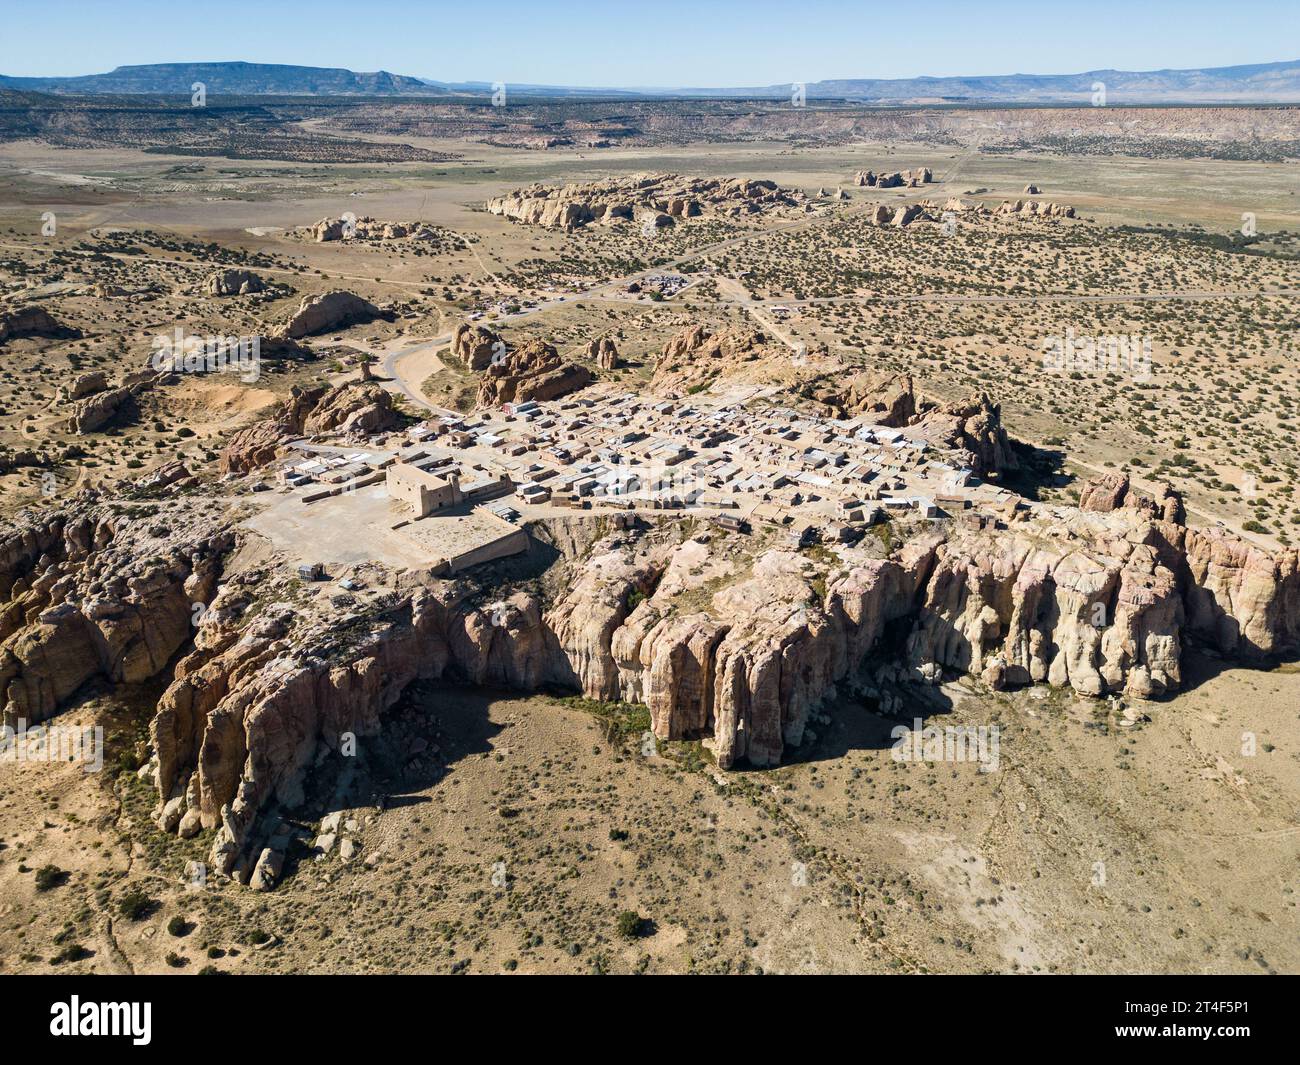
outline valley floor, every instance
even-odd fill
[[[425,685],[394,709],[383,739],[364,740],[349,789],[324,765],[298,821],[304,838],[279,889],[263,895],[215,878],[197,887],[185,864],[206,851],[206,833],[189,842],[159,833],[145,817],[152,799],[134,775],[110,764],[131,739],[130,727],[110,727],[109,765],[91,787],[76,765],[0,764],[0,966],[4,972],[587,972],[1294,972],[1300,968],[1296,890],[1300,848],[1295,762],[1300,746],[1300,676],[1293,668],[1249,673],[1204,658],[1194,663],[1195,687],[1173,700],[1146,706],[1149,719],[1127,728],[1106,706],[1041,687],[997,696],[945,685],[953,709],[926,724],[998,727],[996,772],[972,763],[896,761],[891,730],[899,723],[843,698],[792,764],[773,770],[722,774],[698,744],[645,745],[634,718],[606,720],[579,702]],[[339,840],[317,861],[308,849],[332,812]],[[105,719],[107,696],[83,701],[67,721]],[[35,872],[52,863],[68,876],[40,892]],[[1255,730],[1255,755],[1242,755],[1246,707]],[[133,889],[146,899],[135,920],[121,911]],[[619,930],[624,910],[641,918],[630,936]],[[109,720],[131,720],[120,704]]]

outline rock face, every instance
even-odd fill
[[[5,599],[0,617],[0,684],[6,725],[22,719],[30,725],[50,717],[84,683],[97,675],[113,682],[137,683],[158,674],[190,636],[195,603],[206,603],[214,593],[224,554],[234,541],[217,519],[200,518],[188,510],[176,521],[164,506],[146,523],[119,518],[108,508],[86,497],[77,507],[42,518],[10,533],[0,545],[0,583]]]
[[[68,419],[68,428],[72,433],[85,434],[99,430],[115,419],[129,411],[134,405],[133,393],[127,388],[115,388],[110,390],[102,391],[74,402],[73,410]]]
[[[918,409],[911,375],[884,376],[864,371],[851,376],[846,380],[838,380],[833,384],[824,378],[807,386],[804,393],[807,397],[825,405],[842,417],[848,418],[868,414],[875,415],[874,422],[885,427],[902,427],[910,424]]]
[[[1300,652],[1300,557],[1294,549],[1271,555],[1221,532],[1189,529],[1131,505],[1104,510],[1032,505],[1012,527],[996,532],[945,525],[909,541],[886,557],[850,546],[815,555],[773,546],[749,556],[728,540],[686,538],[678,522],[616,529],[580,518],[559,519],[533,529],[562,555],[550,600],[532,584],[486,596],[461,581],[436,581],[404,591],[363,591],[346,607],[294,600],[287,566],[226,572],[236,542],[216,509],[206,519],[186,496],[163,497],[150,514],[133,518],[90,497],[0,535],[0,684],[7,719],[44,720],[91,677],[140,682],[176,663],[151,725],[161,826],[185,834],[215,829],[212,862],[219,870],[249,879],[269,846],[258,817],[270,804],[299,805],[306,771],[350,734],[369,735],[412,680],[448,678],[531,691],[557,684],[596,698],[643,701],[657,737],[706,740],[722,767],[773,765],[804,740],[810,718],[836,692],[854,690],[885,703],[895,684],[932,684],[953,673],[978,673],[991,688],[1042,682],[1090,695],[1158,696],[1181,685],[1181,650],[1190,639],[1241,659]],[[300,394],[287,418],[308,418],[321,404]],[[267,866],[257,881],[267,887],[278,872]]]
[[[341,290],[336,290],[327,293],[305,297],[297,310],[275,335],[294,340],[354,324],[367,322],[380,318],[388,319],[392,316],[356,294]]]
[[[459,359],[471,370],[476,372],[486,369],[492,362],[494,358],[504,356],[505,346],[499,335],[484,326],[463,322],[456,329],[452,344],[452,354]]]
[[[246,473],[273,462],[289,440],[307,434],[322,432],[354,432],[367,434],[394,428],[401,420],[393,405],[392,395],[377,384],[365,381],[344,383],[333,388],[304,389],[294,385],[288,400],[280,404],[272,416],[236,431],[230,438],[220,457],[220,473]]]
[[[75,337],[79,335],[77,331],[60,323],[47,312],[37,306],[24,306],[11,309],[0,309],[0,343],[17,338],[34,336],[50,338],[64,338]]]
[[[228,296],[255,293],[264,290],[266,283],[257,275],[248,270],[229,269],[215,272],[205,279],[203,289],[206,294],[216,296]]]
[[[106,374],[102,371],[92,371],[77,376],[69,388],[67,398],[74,401],[99,392],[106,390],[108,386]]]
[[[1013,215],[1044,217],[1052,217],[1075,218],[1075,207],[1062,204],[1031,200],[1016,200],[1014,201],[1005,201],[997,208],[995,213],[1002,215]]]
[[[620,357],[613,339],[609,337],[600,337],[589,342],[586,351],[588,358],[594,360],[599,368],[603,370],[613,370],[622,365]]]
[[[682,177],[674,174],[648,174],[597,182],[562,186],[533,185],[487,201],[487,211],[517,222],[570,231],[592,223],[608,224],[636,219],[640,221],[647,211],[654,225],[670,225],[677,219],[708,215],[735,217],[802,207],[804,194],[763,180]]]
[[[592,382],[592,374],[580,364],[562,361],[554,346],[538,340],[532,340],[484,368],[480,378],[477,401],[479,406],[495,406],[511,402],[541,401],[554,399],[586,386]]]
[[[900,172],[877,174],[870,170],[856,172],[853,181],[854,185],[860,187],[884,188],[901,187],[918,187],[933,180],[932,171],[927,166]]]

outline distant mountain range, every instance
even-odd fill
[[[805,99],[873,104],[1090,104],[1098,82],[1105,86],[1106,103],[1300,103],[1300,60],[1280,62],[1216,68],[1138,72],[1101,70],[1072,74],[930,77],[899,79],[839,79],[808,82],[804,87]],[[54,93],[188,95],[194,82],[203,82],[209,95],[332,95],[449,97],[490,95],[494,86],[486,82],[445,82],[385,72],[361,73],[344,69],[236,62],[154,64],[119,67],[109,73],[71,77],[0,77],[0,88]],[[790,99],[792,84],[728,88],[588,88],[511,83],[509,94],[528,97],[665,97]]]
[[[201,82],[209,94],[246,95],[440,95],[446,91],[422,79],[384,72],[361,73],[339,68],[234,62],[207,62],[121,66],[108,73],[69,77],[8,77],[0,74],[0,88],[72,94],[118,94],[191,95],[193,83]]]

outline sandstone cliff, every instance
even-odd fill
[[[839,691],[859,691],[889,707],[906,684],[933,684],[953,674],[977,674],[992,688],[1042,682],[1087,695],[1161,696],[1182,686],[1182,652],[1190,640],[1244,660],[1300,653],[1300,561],[1294,549],[1269,554],[1217,530],[1188,529],[1141,505],[1086,510],[1033,504],[1005,529],[934,525],[886,554],[877,542],[810,553],[748,537],[687,536],[678,522],[606,528],[597,520],[559,519],[532,530],[562,554],[545,584],[519,588],[432,579],[407,588],[379,582],[344,605],[302,598],[290,568],[270,562],[245,570],[225,566],[235,535],[176,496],[134,519],[93,501],[31,522],[0,539],[0,682],[7,718],[47,718],[87,680],[138,681],[172,669],[152,727],[160,825],[185,834],[215,828],[213,862],[246,879],[265,850],[260,814],[274,803],[291,808],[302,800],[304,776],[322,756],[382,727],[383,714],[413,680],[449,678],[526,690],[560,685],[596,699],[644,702],[656,737],[704,739],[722,767],[775,764],[802,742],[822,703]],[[1090,485],[1086,498],[1115,497],[1114,486]],[[272,860],[257,881],[270,883]]]
[[[233,544],[233,534],[215,518],[197,515],[182,501],[165,506],[148,521],[129,521],[88,496],[72,509],[33,521],[0,542],[0,585],[5,594],[0,621],[0,683],[6,724],[23,718],[30,724],[49,718],[85,681],[98,676],[115,683],[140,682],[159,673],[189,638],[196,604],[205,604],[214,593],[224,554]]]

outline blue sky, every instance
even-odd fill
[[[0,74],[66,75],[102,72],[123,64],[236,59],[388,71],[449,81],[472,80],[599,86],[744,86],[847,77],[1076,72],[1100,68],[1143,69],[1219,66],[1300,58],[1300,0],[1112,0],[889,3],[884,0],[693,0],[607,0],[462,0],[456,3],[403,0],[317,0],[311,4],[281,0],[80,0],[0,0]]]

